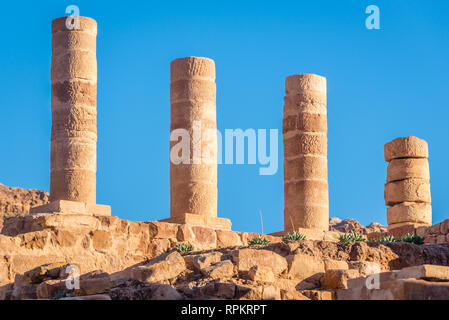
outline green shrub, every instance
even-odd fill
[[[284,236],[280,238],[283,240],[290,240],[295,241],[302,240],[306,240],[306,236],[299,233],[295,231],[291,233],[289,232]]]
[[[193,250],[193,246],[189,244],[184,244],[180,243],[182,244],[177,244],[177,251],[180,252],[191,252]]]
[[[249,245],[266,245],[270,243],[271,242],[263,237],[256,237],[254,238],[249,241]]]
[[[55,293],[55,299],[57,299],[57,300],[65,297],[69,297],[71,295],[66,292],[62,291],[59,291]]]
[[[387,235],[389,236],[383,236],[378,239],[377,242],[381,242],[388,243],[397,242],[400,240],[391,235]]]
[[[412,243],[415,244],[419,245],[424,244],[424,237],[419,236],[415,234],[412,234],[408,233],[408,234],[402,237],[399,241]]]
[[[391,235],[385,236],[383,236],[376,240],[371,241],[374,242],[387,243],[402,242],[406,242],[415,244],[420,245],[424,243],[424,237],[421,237],[417,235],[408,233],[408,234],[398,239]]]
[[[342,234],[338,237],[339,241],[343,243],[354,242],[364,242],[367,240],[364,236],[353,231],[351,231],[351,232],[343,234]]]

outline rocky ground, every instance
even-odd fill
[[[369,242],[342,243],[335,239],[339,232],[354,231],[368,236],[386,233],[386,228],[375,223],[363,228],[356,220],[330,218],[330,232],[323,234],[322,240],[309,240],[289,241],[273,236],[263,235],[272,243],[265,245],[251,245],[251,240],[260,236],[259,234],[210,229],[204,227],[155,222],[135,222],[112,217],[99,217],[80,215],[26,215],[30,206],[39,205],[48,201],[48,193],[33,190],[29,191],[0,185],[0,203],[5,220],[0,233],[0,299],[74,299],[78,300],[207,299],[291,299],[300,300],[383,299],[449,299],[449,243],[416,245],[402,242],[389,243]],[[371,290],[365,282],[378,275],[380,282],[379,288]],[[193,252],[177,252],[179,244],[192,244]],[[70,267],[80,286],[72,289],[73,280],[68,273]],[[438,230],[445,229],[449,224],[443,223]]]
[[[418,292],[435,292],[422,289],[432,285],[439,287],[439,298],[449,298],[449,267],[439,267],[449,265],[449,244],[439,245],[417,245],[406,243],[383,244],[351,243],[339,243],[324,241],[306,241],[279,242],[263,246],[230,247],[197,252],[181,253],[174,250],[162,254],[149,261],[144,261],[121,271],[111,274],[98,270],[81,275],[79,289],[69,290],[67,286],[67,262],[62,262],[41,266],[16,277],[15,282],[2,288],[2,299],[95,299],[139,300],[152,299],[254,299],[334,300],[341,298],[350,298],[355,289],[350,286],[360,286],[360,281],[373,274],[378,273],[392,277],[402,285],[420,285]],[[404,298],[389,288],[383,298]],[[423,269],[422,264],[431,264],[440,269]],[[402,272],[406,275],[398,276]],[[376,290],[377,294],[383,290]]]

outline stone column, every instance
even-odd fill
[[[286,95],[284,99],[283,130],[284,152],[284,232],[290,232],[299,228],[307,228],[328,231],[329,223],[329,212],[327,162],[327,118],[326,95],[326,78],[312,74],[293,75],[286,78]]]
[[[387,169],[387,182],[385,186],[385,203],[391,208],[387,208],[387,214],[388,228],[390,233],[396,236],[400,236],[409,233],[413,233],[416,227],[424,225],[431,225],[432,221],[432,216],[430,186],[430,177],[428,160],[428,147],[427,142],[411,135],[410,137],[398,138],[384,145],[384,152],[385,160],[389,163]]]
[[[228,219],[217,218],[217,146],[215,65],[212,59],[200,57],[187,57],[174,60],[171,64],[171,84],[170,89],[171,111],[171,133],[179,129],[188,131],[190,139],[190,153],[187,157],[188,163],[174,163],[171,158],[170,165],[170,219],[164,220],[179,223],[184,223],[209,226],[217,228],[230,229],[231,224]],[[170,151],[176,145],[180,141],[170,141]]]
[[[96,205],[96,178],[97,110],[96,106],[97,82],[96,42],[97,26],[96,20],[86,17],[79,17],[79,29],[69,29],[66,25],[67,16],[53,20],[52,26],[51,95],[52,122],[51,149],[50,205],[34,208],[34,212],[39,212],[43,209],[54,212],[70,212],[106,215],[110,214],[110,207]]]

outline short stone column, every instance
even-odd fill
[[[215,63],[212,59],[200,57],[186,57],[177,59],[171,62],[171,83],[170,90],[171,112],[171,133],[181,130],[185,130],[189,137],[190,153],[185,155],[186,161],[175,163],[171,153],[170,166],[170,218],[163,221],[208,226],[223,229],[230,229],[231,225],[230,220],[217,217],[217,147]],[[175,152],[171,149],[180,142],[171,138],[170,145],[170,153]]]
[[[75,24],[68,27],[75,27],[69,30],[66,24],[67,16],[53,20],[52,27],[51,93],[52,123],[51,146],[50,204],[32,209],[32,213],[41,212],[70,213],[76,213],[102,215],[110,215],[110,206],[96,205],[97,129],[97,103],[96,99],[97,89],[97,72],[96,49],[97,22],[89,17],[79,17],[79,29]]]
[[[326,78],[312,74],[293,75],[286,78],[286,95],[284,99],[283,124],[284,159],[284,232],[288,232],[302,228],[318,229],[328,232],[329,224],[329,206],[327,160],[327,117],[326,94]]]
[[[387,214],[388,228],[390,233],[396,236],[400,236],[409,233],[413,233],[416,227],[424,225],[431,225],[432,219],[429,166],[428,161],[428,147],[427,142],[411,135],[410,137],[398,138],[384,145],[384,152],[385,160],[389,163],[387,169],[387,182],[385,186],[385,204],[392,207],[387,208]]]

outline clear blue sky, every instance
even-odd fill
[[[65,15],[66,5],[78,4],[81,15],[95,18],[99,25],[97,54],[98,62],[98,121],[99,125],[97,203],[112,205],[113,215],[132,220],[157,220],[169,217],[169,62],[175,58],[187,56],[205,56],[215,60],[217,76],[217,119],[219,129],[232,128],[281,128],[285,77],[292,74],[315,73],[328,77],[328,152],[330,195],[330,216],[358,219],[363,225],[375,221],[386,224],[386,214],[383,195],[386,172],[383,144],[399,136],[415,135],[428,141],[430,152],[431,185],[434,223],[449,217],[448,123],[449,115],[449,1],[353,1],[188,1],[182,2],[144,1],[7,1],[0,8],[1,49],[0,54],[0,181],[6,185],[49,190],[51,112],[50,93],[51,20]],[[279,135],[279,172],[272,176],[260,176],[256,165],[219,166],[219,216],[232,219],[234,230],[260,232],[259,211],[263,212],[265,232],[280,231],[283,226],[283,161],[282,136]],[[380,8],[381,30],[367,30],[365,8],[372,3]]]

